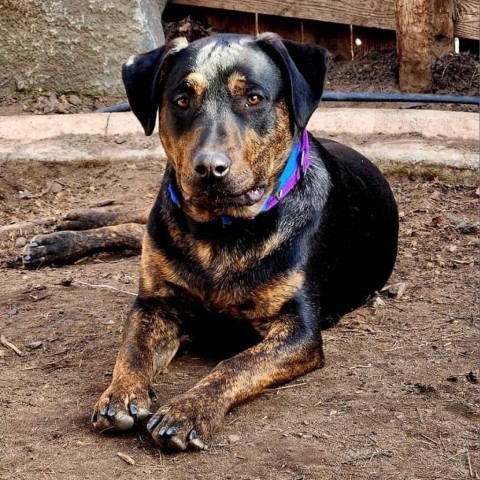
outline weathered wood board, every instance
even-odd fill
[[[390,30],[395,30],[396,26],[395,13],[395,0],[370,0],[362,2],[339,0],[310,0],[306,1],[292,0],[264,0],[260,1],[246,0],[239,2],[232,0],[172,0],[171,3],[179,5],[185,5],[255,13],[261,14],[338,23],[342,24]],[[478,0],[457,0],[457,17],[455,23],[455,35],[463,38],[480,39],[479,23],[480,17],[479,13]]]

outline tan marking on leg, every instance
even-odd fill
[[[152,308],[144,310],[137,306],[129,314],[125,326],[122,345],[118,353],[110,386],[104,392],[95,406],[94,415],[94,426],[100,430],[108,430],[112,428],[119,430],[127,430],[131,428],[139,421],[149,416],[150,403],[149,388],[155,376],[166,368],[178,349],[179,343],[179,324],[164,319],[161,312]]]
[[[178,437],[184,439],[192,428],[207,439],[221,422],[225,414],[232,408],[248,399],[261,393],[265,388],[291,380],[317,368],[323,367],[324,359],[320,332],[317,336],[307,333],[303,334],[297,316],[286,315],[276,319],[264,340],[256,345],[227,360],[222,361],[203,379],[187,392],[174,398],[153,416],[159,419],[151,433],[154,439],[158,440],[159,431],[164,427],[174,426]]]

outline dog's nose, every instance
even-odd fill
[[[203,153],[195,156],[193,162],[193,167],[197,176],[203,179],[221,179],[227,175],[231,166],[231,160],[224,153]]]

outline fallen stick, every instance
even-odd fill
[[[471,461],[469,452],[467,449],[466,455],[467,453],[467,458],[469,470],[470,476],[471,478],[475,478],[475,476],[473,470]]]
[[[128,455],[124,454],[120,452],[117,452],[117,456],[123,460],[125,462],[130,465],[135,465],[135,462],[133,458]]]
[[[0,226],[0,236],[14,232],[22,233],[31,229],[38,226],[47,226],[54,225],[56,221],[54,217],[44,217],[46,218],[41,217],[32,221],[16,223],[8,225]]]
[[[300,383],[299,383],[288,385],[277,387],[268,389],[266,390],[275,391],[281,390],[294,388],[302,386],[307,385],[307,382],[302,382]]]
[[[96,284],[92,284],[78,280],[74,280],[73,279],[72,284],[77,284],[87,286],[93,288],[98,288],[107,289],[121,293],[127,294],[136,297],[138,295],[135,293],[119,289],[115,287],[108,285]]]
[[[15,345],[11,343],[6,339],[4,335],[1,335],[0,338],[0,343],[6,347],[7,347],[14,351],[17,355],[22,356],[23,356],[23,354]]]

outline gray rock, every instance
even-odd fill
[[[27,239],[24,237],[18,237],[16,240],[16,247],[19,248],[24,248],[27,243]]]
[[[151,49],[164,44],[164,38],[161,17],[166,1],[148,0],[91,0],[85,3],[74,0],[59,0],[55,2],[48,0],[20,0],[3,2],[0,8],[0,35],[2,46],[0,50],[0,62],[2,66],[0,77],[0,96],[19,90],[74,92],[85,94],[124,94],[121,78],[121,66],[130,55]]]

